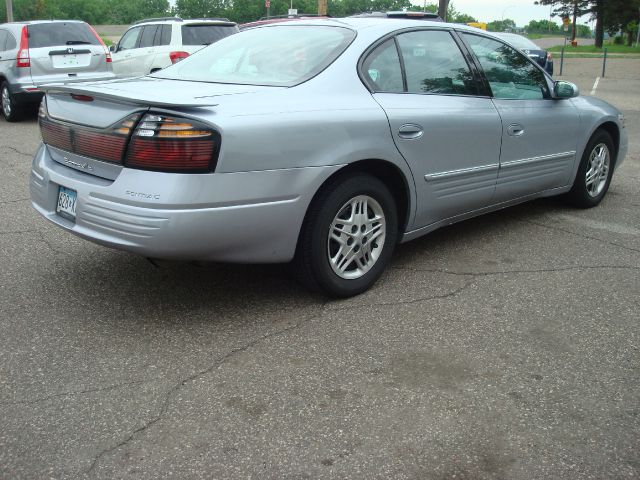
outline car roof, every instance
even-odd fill
[[[87,23],[81,20],[31,20],[29,21],[21,21],[11,22],[0,24],[2,26],[6,26],[15,25],[19,26],[26,25],[42,24],[63,23]]]
[[[143,19],[135,22],[131,25],[157,24],[178,23],[185,25],[196,24],[206,24],[230,26],[236,25],[237,24],[226,18],[201,18],[185,19],[178,17],[161,17],[159,18],[153,18]]]

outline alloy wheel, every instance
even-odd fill
[[[595,146],[590,154],[585,179],[585,183],[587,192],[591,197],[595,198],[602,192],[606,185],[610,166],[610,153],[608,147],[604,143],[600,143]]]
[[[341,207],[331,223],[328,236],[327,249],[328,260],[334,273],[341,278],[350,280],[359,278],[366,274],[376,263],[384,247],[386,232],[386,222],[384,212],[380,204],[373,198],[367,195],[358,195],[347,202]]]
[[[10,118],[12,113],[10,92],[6,86],[2,89],[1,97],[2,107],[2,108],[5,118]]]

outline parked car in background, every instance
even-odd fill
[[[210,44],[239,31],[237,24],[226,19],[220,18],[183,20],[177,17],[165,17],[138,21],[126,31],[117,44],[111,47],[113,62],[113,70],[118,77],[142,76],[158,71],[183,59]]]
[[[43,94],[39,87],[47,83],[68,83],[82,81],[104,80],[114,78],[111,66],[111,56],[107,48],[95,30],[83,21],[57,20],[55,21],[40,21],[20,22],[0,24],[0,93],[2,114],[7,121],[17,121],[28,106],[39,102]]]
[[[539,197],[564,194],[571,203],[583,208],[596,206],[606,194],[614,171],[624,159],[628,143],[623,117],[617,109],[596,97],[580,97],[575,84],[553,80],[520,51],[492,35],[472,27],[435,22],[368,18],[300,20],[252,28],[224,39],[170,67],[149,76],[113,82],[49,88],[38,115],[43,142],[34,157],[31,176],[31,203],[42,216],[65,230],[91,241],[153,258],[269,263],[294,261],[295,271],[306,284],[337,297],[361,293],[379,279],[397,244],[465,219]]]
[[[512,33],[500,33],[493,33],[498,37],[508,42],[515,47],[519,49],[543,68],[549,75],[553,75],[553,58],[551,53],[541,48],[526,37]]]
[[[244,30],[248,28],[276,23],[280,23],[289,21],[311,19],[326,18],[330,17],[314,14],[308,14],[300,13],[298,14],[284,15],[280,15],[265,17],[263,17],[256,21],[246,23],[239,25],[240,30]]]
[[[437,13],[417,11],[388,11],[386,12],[368,12],[351,15],[350,18],[381,18],[404,19],[418,20],[443,21]]]

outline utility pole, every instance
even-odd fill
[[[321,16],[326,16],[327,14],[327,0],[318,0],[318,15]]]
[[[13,17],[12,0],[6,0],[7,21],[8,22],[13,22]]]

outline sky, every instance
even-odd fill
[[[457,10],[470,15],[478,19],[478,21],[487,22],[494,20],[499,20],[508,18],[514,20],[517,26],[524,26],[528,24],[530,20],[536,20],[549,19],[550,10],[549,6],[540,6],[534,5],[534,0],[451,0],[450,2]],[[590,17],[586,16],[578,20],[578,23],[587,23]],[[552,20],[559,24],[561,23],[561,19],[555,16]],[[413,0],[413,3],[419,4],[421,0]],[[437,2],[427,0],[427,3],[437,3]]]

